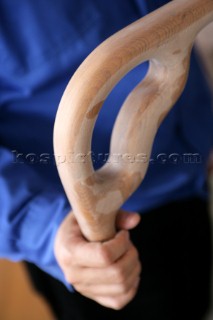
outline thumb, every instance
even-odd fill
[[[138,213],[134,212],[129,212],[121,209],[118,214],[116,218],[116,225],[118,229],[122,229],[129,230],[135,228],[139,223],[141,219],[140,215]]]

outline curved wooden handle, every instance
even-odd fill
[[[71,79],[62,97],[55,122],[54,135],[54,145],[56,157],[64,160],[58,163],[58,170],[65,190],[81,229],[86,238],[91,241],[100,241],[110,239],[115,234],[115,221],[116,213],[123,203],[136,189],[144,178],[149,161],[129,163],[120,159],[119,163],[108,162],[99,171],[94,171],[91,160],[84,156],[91,151],[91,142],[94,125],[102,105],[107,96],[122,77],[132,69],[144,61],[149,60],[150,66],[146,78],[129,94],[120,111],[113,129],[110,154],[133,154],[146,153],[149,160],[154,138],[160,124],[181,93],[186,83],[189,65],[191,48],[198,32],[213,19],[213,0],[175,0],[123,29],[105,41],[93,51],[81,65]],[[71,160],[73,155],[77,156],[78,161]]]

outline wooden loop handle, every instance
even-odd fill
[[[144,178],[147,168],[154,138],[160,124],[181,93],[186,83],[192,46],[197,33],[213,19],[213,0],[175,0],[132,24],[110,37],[95,49],[80,66],[71,79],[62,97],[55,122],[54,135],[54,144],[56,159],[61,180],[78,222],[85,237],[91,241],[102,241],[111,238],[115,233],[115,220],[117,211],[128,197],[134,192]],[[129,94],[119,113],[112,133],[110,154],[131,154],[136,155],[142,153],[147,155],[147,161],[136,161],[132,164],[121,159],[117,164],[110,160],[101,169],[94,171],[91,159],[88,155],[91,149],[91,142],[94,125],[103,102],[120,79],[132,69],[147,59],[151,62],[148,73],[144,80]]]

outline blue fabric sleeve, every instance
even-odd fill
[[[72,290],[71,286],[67,283],[54,255],[54,241],[57,230],[61,222],[70,210],[70,207],[63,191],[57,191],[40,178],[33,168],[26,164],[15,163],[11,152],[5,148],[1,147],[0,150],[0,240],[0,257],[15,261],[19,261],[24,260],[35,264],[41,269],[51,275],[65,284],[68,289]]]

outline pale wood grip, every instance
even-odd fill
[[[154,138],[159,126],[166,115],[179,97],[185,85],[187,79],[191,50],[196,36],[200,30],[213,20],[213,0],[175,0],[123,29],[112,36],[95,49],[80,66],[71,79],[62,97],[57,114],[54,131],[54,144],[56,159],[64,159],[63,163],[58,163],[58,170],[66,193],[82,231],[86,238],[91,241],[102,241],[111,238],[115,233],[115,218],[118,210],[124,202],[136,189],[142,181],[145,175],[149,161],[141,161],[130,163],[121,160],[117,163],[110,162],[105,164],[101,169],[95,172],[90,160],[87,156],[91,148],[91,142],[94,125],[103,102],[120,79],[132,69],[144,61],[150,60],[149,70],[145,79],[129,94],[120,111],[115,124],[112,135],[110,153],[131,154],[145,153],[149,159]],[[73,155],[78,155],[78,161],[73,161]]]

